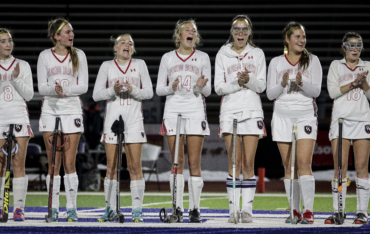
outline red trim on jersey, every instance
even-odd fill
[[[165,124],[164,123],[165,119],[163,119],[160,131],[160,135],[166,135],[167,134],[167,130]]]
[[[15,57],[13,61],[11,64],[8,68],[9,69],[6,69],[2,66],[0,64],[0,66],[3,70],[7,71],[12,67],[16,60]]]
[[[244,58],[240,58],[241,61],[245,58],[248,53],[247,53],[242,57]],[[239,57],[237,57],[235,58],[239,60]]]
[[[204,95],[202,93],[202,97],[204,108],[205,120],[207,120],[207,115],[206,108],[206,104]]]
[[[181,61],[185,62],[194,54],[196,50],[194,49],[195,50],[191,53],[193,54],[190,54],[184,61],[178,54],[176,49],[175,52],[177,56]]]
[[[315,117],[319,117],[318,116],[317,112],[318,110],[316,102],[316,98],[313,98],[313,102],[314,114]]]
[[[119,70],[124,74],[126,74],[126,73],[128,70],[130,66],[132,59],[130,59],[129,63],[125,72],[122,71],[122,70],[116,61],[115,59],[114,61]]]
[[[354,71],[358,68],[357,66],[353,69],[352,69],[345,63],[344,65],[350,70],[353,72]]]
[[[299,63],[300,59],[298,60],[296,64],[293,65],[288,59],[286,55],[284,55],[286,59],[290,65],[295,66]]]
[[[106,117],[107,112],[107,108],[108,100],[106,102],[104,116],[103,125],[103,129],[104,129]],[[104,134],[103,142],[105,142],[105,140],[106,134]]]
[[[51,48],[51,51],[53,55],[56,59],[58,61],[61,63],[63,63],[67,58],[69,54],[69,51],[63,60],[61,62],[55,54],[53,50],[53,48]]]
[[[265,125],[263,121],[261,122],[263,122],[264,134],[263,136],[264,138],[267,137],[267,133]]]

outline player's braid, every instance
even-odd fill
[[[57,43],[57,42],[54,37],[54,36],[61,24],[66,21],[68,22],[65,18],[62,17],[49,21],[48,26],[48,36],[52,41],[54,45]],[[78,58],[77,49],[72,46],[71,47],[67,47],[67,49],[70,54],[73,69],[73,73],[75,73],[78,71],[79,67],[79,62]],[[60,31],[59,30],[58,35],[60,35]]]
[[[283,42],[284,46],[288,48],[288,44],[285,40],[286,37],[291,38],[289,37],[293,34],[294,30],[293,31],[289,31],[291,28],[295,27],[299,27],[304,29],[304,26],[298,22],[292,21],[290,22],[289,22],[283,30],[282,33],[283,38]],[[305,48],[302,53],[301,56],[300,61],[299,59],[298,69],[302,69],[303,70],[307,69],[310,63],[310,57],[311,53]],[[288,35],[287,33],[288,32]]]

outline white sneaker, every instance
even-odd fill
[[[235,223],[235,222],[234,213],[230,213],[230,216],[228,220],[228,223]],[[239,211],[235,212],[237,213],[237,222],[236,223],[239,223],[240,216],[240,212]]]
[[[245,211],[242,211],[241,216],[241,222],[244,223],[251,223],[253,222],[252,217],[252,215]]]

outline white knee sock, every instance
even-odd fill
[[[57,175],[59,176],[54,176],[53,181],[53,193],[52,208],[54,208],[58,210],[59,212],[59,202],[60,184],[61,176]],[[50,176],[51,175],[47,175],[46,180],[47,190],[49,193]]]
[[[242,211],[244,211],[252,215],[252,210],[253,202],[255,194],[256,188],[256,177],[254,176],[248,179],[243,179],[241,186],[242,190]]]
[[[293,182],[293,209],[294,209],[299,213],[301,213],[300,204],[300,200],[301,196],[300,189],[299,181],[298,179],[294,179]],[[284,184],[286,192],[286,193],[288,200],[288,204],[290,201],[290,179],[284,179]]]
[[[370,182],[368,178],[356,178],[356,183],[357,203],[357,213],[362,213],[366,215],[366,217],[368,216],[367,212],[368,208],[369,198],[370,186]]]
[[[109,201],[108,201],[113,211],[116,212],[117,202],[117,191],[116,193],[117,187],[117,180],[111,180],[111,188],[110,192],[111,191],[109,195],[110,197],[109,196]]]
[[[200,200],[202,189],[204,185],[202,177],[198,176],[190,176],[189,179],[192,188],[191,191],[189,190],[189,209],[198,209],[199,212],[200,210]],[[190,195],[191,192],[192,195]],[[192,207],[191,204],[191,202],[192,203]],[[191,201],[192,199],[192,202]]]
[[[315,181],[313,176],[311,175],[302,175],[304,176],[300,176],[299,180],[301,189],[304,211],[309,210],[309,211],[313,212],[313,206],[315,191]]]
[[[24,212],[25,203],[28,185],[28,178],[26,175],[25,177],[15,178],[13,180],[13,188],[14,206],[14,210],[17,208],[21,209]]]
[[[234,206],[233,187],[233,180],[232,176],[228,175],[226,182],[228,195],[229,201],[229,213],[232,214],[233,214],[234,210]],[[235,188],[236,198],[235,205],[238,212],[240,209],[240,196],[242,183],[240,179],[236,178],[235,183]]]
[[[182,174],[177,174],[177,189],[176,204],[178,208],[179,206],[182,212],[184,211],[183,205],[183,201],[184,185],[184,178]],[[173,189],[173,174],[170,175],[170,181],[171,195],[172,197]]]
[[[331,184],[332,187],[333,203],[334,212],[337,213],[338,213],[338,180],[335,178],[333,178]],[[345,178],[343,179],[342,180],[342,196],[343,212],[345,209],[345,204],[347,188],[347,179]]]
[[[142,207],[143,200],[145,188],[145,181],[143,177],[142,179],[131,181],[130,186],[132,202],[132,209],[139,208],[141,209]]]
[[[109,179],[106,177],[105,176],[104,183],[104,189],[105,199],[106,207],[109,206],[111,206],[110,201],[110,196],[112,192],[112,187],[113,181]]]
[[[189,206],[188,210],[190,213],[190,210],[194,209],[193,194],[192,184],[191,175],[188,180],[188,184],[189,200]]]
[[[4,205],[3,204],[4,189],[5,183],[5,177],[0,177],[0,206]]]
[[[64,180],[66,195],[67,204],[66,206],[67,210],[72,208],[77,209],[77,203],[76,205],[77,199],[78,185],[79,183],[77,174],[76,173],[66,174],[65,173]]]

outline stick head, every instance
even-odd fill
[[[47,215],[45,215],[45,221],[48,223],[52,223],[52,221],[51,217],[50,217]]]

